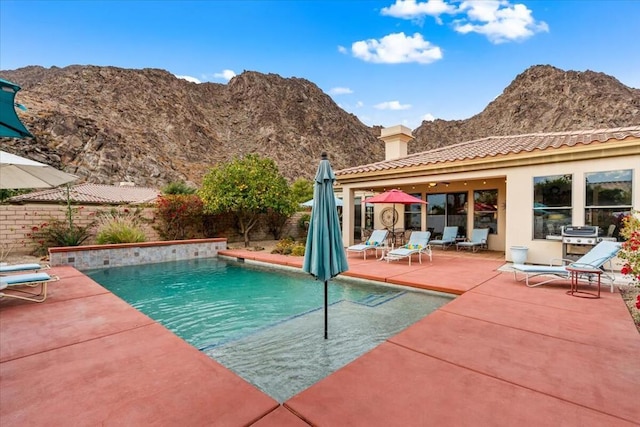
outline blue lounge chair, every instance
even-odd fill
[[[374,230],[368,240],[360,244],[350,246],[346,248],[346,252],[358,252],[364,254],[364,259],[366,260],[368,250],[376,250],[376,258],[377,256],[377,251],[385,248],[388,234],[388,230],[382,229],[379,230]]]
[[[9,275],[0,277],[0,298],[13,298],[35,302],[44,302],[47,297],[47,283],[59,280],[58,276],[51,276],[46,273],[40,272],[38,273],[32,273]],[[39,293],[33,290],[39,287]],[[10,291],[9,293],[4,291]]]
[[[458,226],[448,226],[444,227],[443,234],[441,239],[431,240],[430,243],[431,246],[441,246],[444,251],[446,248],[456,243],[456,239],[458,232]]]
[[[603,266],[607,263],[611,264],[611,260],[615,257],[621,248],[621,243],[608,241],[600,242],[584,255],[576,261],[568,260],[560,260],[563,265],[553,265],[554,259],[549,266],[537,265],[513,264],[514,278],[518,281],[525,281],[526,286],[531,287],[535,287],[561,279],[569,279],[571,274],[566,267],[572,267],[584,269],[603,269]],[[614,282],[615,278],[611,269],[608,275],[605,271],[602,275],[610,282],[611,293],[614,289]],[[552,276],[543,282],[530,283],[530,279],[537,276]],[[586,273],[579,277],[583,280],[591,281],[593,275]],[[524,278],[518,278],[518,273],[522,274]]]
[[[488,228],[484,228],[480,229],[473,229],[472,234],[470,239],[465,241],[459,242],[456,245],[457,250],[464,249],[468,249],[476,252],[480,249],[487,248],[487,245],[489,230]]]
[[[429,242],[431,234],[429,231],[413,231],[410,236],[409,241],[407,244],[399,248],[389,251],[384,258],[388,262],[392,260],[399,260],[405,258],[409,258],[409,265],[411,265],[411,260],[413,255],[418,254],[420,264],[421,262],[421,256],[423,253],[428,255],[432,262],[432,251]]]
[[[4,275],[14,273],[32,271],[34,272],[50,268],[49,265],[42,265],[38,263],[7,264],[3,263],[4,264],[0,264],[0,275]]]

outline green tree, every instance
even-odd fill
[[[299,178],[294,181],[291,187],[293,198],[297,203],[302,203],[313,198],[314,186],[313,182],[307,179],[303,178]]]
[[[205,176],[201,187],[198,193],[204,203],[205,213],[215,214],[228,213],[235,217],[239,232],[244,238],[245,248],[250,244],[249,233],[258,223],[262,215],[268,212],[285,214],[292,209],[292,201],[291,190],[285,179],[280,173],[274,161],[254,154],[250,154],[243,158],[236,159],[231,162],[212,168]]]

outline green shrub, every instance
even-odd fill
[[[146,235],[140,228],[122,218],[114,218],[114,219],[103,225],[98,229],[96,239],[98,244],[138,243],[146,241]]]
[[[301,243],[295,241],[291,238],[286,238],[279,241],[276,245],[276,248],[270,253],[278,254],[298,256],[303,256],[305,252],[305,245]]]
[[[75,224],[79,219],[83,207],[75,208],[68,206],[67,220],[52,219],[37,226],[33,226],[30,233],[25,234],[37,244],[32,254],[38,256],[43,256],[47,254],[50,247],[79,246],[91,236],[91,230],[95,224],[95,219],[85,226],[80,226]]]
[[[203,203],[199,196],[195,195],[166,195],[158,198],[156,204],[156,218],[157,222],[154,228],[163,240],[182,240],[200,237],[203,233]]]
[[[311,218],[310,214],[306,213],[302,215],[301,215],[298,221],[298,225],[301,230],[307,231],[309,227],[309,223]]]
[[[304,256],[305,252],[306,246],[299,243],[292,248],[291,255],[296,256]]]
[[[196,188],[188,186],[184,181],[178,181],[176,182],[171,182],[162,189],[162,193],[166,195],[187,195],[194,194],[197,190]]]
[[[96,240],[98,244],[136,243],[146,241],[146,236],[140,225],[146,221],[141,215],[142,209],[137,209],[132,211],[126,208],[121,211],[114,209],[104,212],[100,212],[97,216],[97,231]]]

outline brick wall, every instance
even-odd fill
[[[44,223],[50,222],[52,218],[66,221],[67,209],[66,205],[56,204],[34,204],[14,205],[2,204],[0,208],[0,260],[9,252],[13,255],[26,255],[32,253],[36,246],[26,234],[31,233],[33,227],[37,227]],[[96,212],[114,209],[121,211],[132,207],[94,206],[73,206],[79,210],[73,217],[74,224],[85,226],[94,221]],[[157,232],[148,223],[142,226],[148,241],[158,240]],[[142,215],[146,218],[153,218],[155,208],[143,208]],[[95,244],[95,228],[92,235],[84,244]]]
[[[52,218],[66,220],[67,209],[66,205],[58,204],[28,204],[20,205],[0,204],[0,260],[4,259],[9,252],[13,255],[29,255],[36,246],[27,234],[31,232],[33,227],[38,226],[45,222],[49,222]],[[94,220],[96,212],[112,210],[112,206],[73,206],[79,208],[78,213],[74,215],[74,223],[84,227]],[[285,226],[283,237],[291,236],[296,239],[302,239],[306,233],[298,227],[298,220],[305,212],[298,212],[291,217]],[[227,238],[229,242],[241,242],[244,238],[237,233],[231,223],[216,225],[216,237],[222,237]],[[259,223],[249,236],[252,242],[264,240],[273,240],[273,236],[268,231],[266,225]],[[143,228],[148,241],[156,241],[160,239],[157,233],[150,224],[145,224]],[[154,218],[155,208],[149,207],[143,209],[142,215],[146,218],[150,219]],[[92,235],[84,244],[86,245],[95,244],[95,228]],[[116,207],[117,210],[132,209],[132,207]]]

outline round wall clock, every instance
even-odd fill
[[[397,223],[399,215],[397,209],[390,207],[386,207],[388,208],[383,209],[380,215],[381,223],[386,227],[392,227]]]

